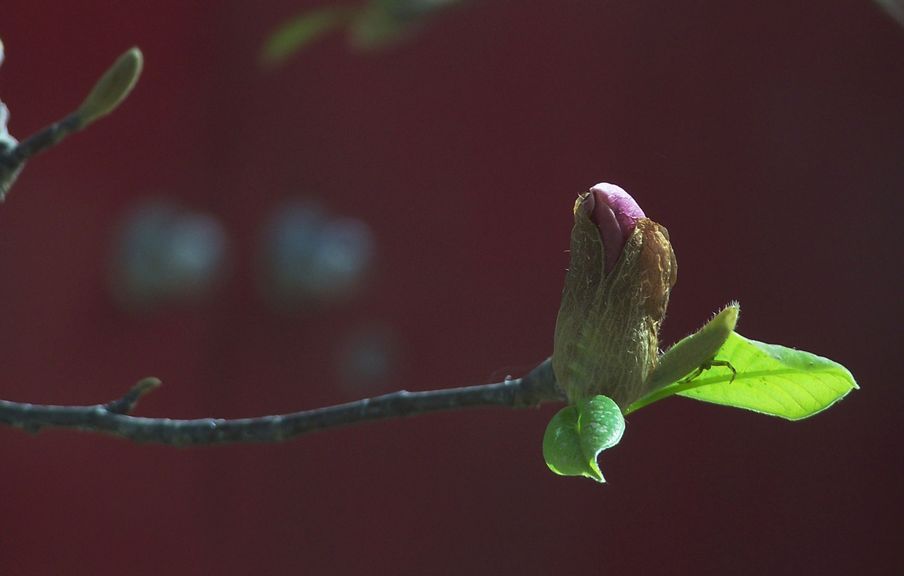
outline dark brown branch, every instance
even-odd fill
[[[67,136],[80,130],[84,125],[82,119],[75,113],[68,116],[42,129],[21,142],[10,146],[7,141],[5,146],[0,146],[0,202],[4,199],[29,158],[57,145]]]
[[[281,442],[307,433],[370,421],[398,418],[434,412],[493,406],[516,408],[536,406],[544,402],[565,401],[565,396],[556,384],[549,358],[524,377],[491,384],[418,392],[401,391],[348,403],[289,414],[237,419],[219,419],[211,418],[184,420],[137,417],[128,414],[140,397],[158,386],[160,382],[152,378],[141,381],[121,398],[108,403],[89,406],[63,406],[27,404],[0,400],[0,423],[35,433],[45,428],[61,428],[108,434],[139,442],[180,446],[243,443]]]
[[[23,162],[32,157],[57,145],[65,138],[71,134],[80,130],[84,127],[84,123],[78,115],[73,113],[33,134],[18,144],[16,148],[11,151],[11,155],[15,161]]]

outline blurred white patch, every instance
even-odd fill
[[[220,222],[212,215],[184,210],[166,201],[150,201],[138,207],[125,217],[116,236],[111,269],[112,290],[119,301],[128,307],[144,308],[169,303],[197,303],[209,297],[223,276],[227,260],[227,236]]]
[[[904,26],[904,0],[876,0],[880,7],[889,15],[897,21],[899,25]]]
[[[374,264],[375,246],[373,236],[368,225],[357,219],[332,216],[316,203],[292,202],[275,211],[265,226],[261,249],[260,284],[266,298],[277,308],[294,310],[345,301],[362,292]]]
[[[400,344],[398,335],[389,324],[374,323],[361,326],[347,334],[338,348],[335,356],[336,368],[343,391],[350,398],[368,397],[399,386]]]

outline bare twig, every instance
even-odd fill
[[[370,421],[398,418],[434,412],[493,406],[516,408],[536,406],[544,402],[560,402],[565,400],[564,394],[557,386],[549,358],[524,377],[491,384],[418,392],[401,391],[348,403],[289,414],[237,419],[221,419],[209,418],[185,420],[129,416],[139,398],[159,385],[157,379],[147,379],[138,383],[123,397],[108,403],[88,406],[64,406],[28,404],[0,400],[0,424],[16,427],[35,433],[46,428],[61,428],[114,435],[134,441],[180,446],[240,443],[261,443],[282,442],[307,433]]]
[[[550,401],[565,401],[565,396],[557,386],[549,358],[524,377],[492,384],[419,392],[401,391],[359,401],[289,414],[237,419],[220,419],[210,418],[186,420],[138,417],[130,415],[140,398],[161,384],[153,377],[141,381],[120,398],[107,403],[88,406],[37,405],[0,400],[0,424],[16,427],[35,433],[46,428],[61,428],[108,434],[136,441],[180,446],[256,442],[280,442],[311,432],[369,421],[413,416],[430,412],[489,406],[527,407]],[[0,101],[0,202],[29,158],[56,145],[66,137],[112,111],[132,89],[141,71],[142,57],[139,49],[133,48],[122,55],[98,81],[78,110],[19,143],[5,130],[9,112]]]

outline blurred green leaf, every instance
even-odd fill
[[[278,64],[330,31],[347,26],[348,43],[355,49],[372,50],[388,46],[405,38],[419,30],[428,18],[448,7],[462,3],[464,0],[371,0],[352,7],[329,7],[304,13],[281,24],[267,39],[261,53],[261,59],[266,64],[273,65]]]
[[[351,9],[344,7],[328,7],[299,15],[283,23],[268,37],[262,50],[261,57],[263,62],[270,65],[279,64],[302,48],[318,39],[328,32],[347,22],[352,13]]]
[[[401,39],[406,35],[417,29],[424,15],[420,10],[411,10],[418,7],[418,0],[373,0],[363,6],[350,23],[348,31],[350,44],[357,49],[370,50],[386,46]]]
[[[402,40],[419,31],[428,19],[438,13],[462,2],[462,0],[372,0],[363,6],[351,22],[349,28],[349,42],[355,48],[369,50],[385,47]]]
[[[599,452],[618,444],[626,427],[621,411],[613,400],[605,396],[599,395],[560,410],[551,420],[544,435],[543,444],[543,454],[549,468],[556,474],[567,476],[584,476],[600,482],[606,482],[597,463]]]

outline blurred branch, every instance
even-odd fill
[[[545,402],[565,402],[565,395],[557,386],[551,364],[548,358],[524,377],[491,384],[418,392],[401,391],[348,403],[288,414],[236,419],[219,419],[211,418],[180,420],[138,417],[129,414],[142,396],[156,388],[161,382],[152,378],[142,380],[121,398],[108,403],[88,406],[64,406],[28,404],[0,400],[0,424],[16,427],[34,433],[46,428],[60,428],[113,435],[137,442],[182,446],[240,443],[270,443],[286,441],[308,433],[371,421],[399,418],[435,412],[494,406],[514,408],[533,407]]]
[[[306,11],[284,21],[269,34],[261,51],[261,62],[266,65],[278,65],[315,41],[334,31],[344,31],[350,48],[367,51],[379,49],[392,45],[417,32],[431,19],[440,13],[458,5],[463,4],[465,0],[369,0],[355,5],[339,4]]]
[[[904,26],[904,0],[875,0],[878,5],[890,16],[897,21],[899,25]]]
[[[91,91],[76,111],[25,139],[20,143],[8,133],[7,124],[9,113],[5,105],[0,101],[0,202],[4,199],[29,158],[56,145],[69,135],[83,129],[114,110],[132,90],[140,75],[143,64],[143,58],[139,48],[132,48],[121,55],[98,80]],[[2,43],[0,43],[0,63],[2,63]]]
[[[327,33],[347,23],[355,14],[354,10],[343,7],[328,7],[303,13],[285,21],[276,28],[267,38],[261,52],[261,61],[268,65],[280,64],[307,45],[318,39]]]

